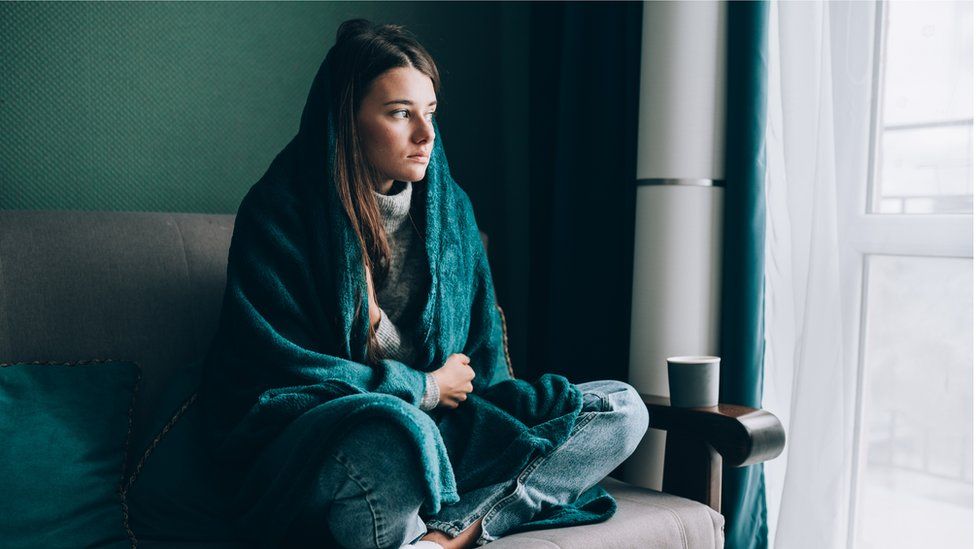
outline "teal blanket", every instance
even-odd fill
[[[368,303],[362,252],[330,178],[336,142],[330,106],[327,57],[316,77],[303,112],[299,132],[246,195],[239,207],[229,255],[226,287],[218,330],[207,356],[200,398],[213,432],[214,449],[223,477],[233,494],[241,526],[257,539],[271,541],[285,534],[292,521],[322,497],[316,480],[335,441],[365,420],[383,417],[406,433],[425,472],[428,490],[421,512],[429,516],[476,488],[514,479],[533,458],[551,452],[568,438],[583,404],[579,389],[562,376],[547,374],[532,382],[511,378],[504,357],[500,319],[488,263],[470,201],[451,177],[439,131],[424,182],[419,182],[425,215],[424,231],[430,283],[416,333],[420,359],[414,365],[386,359],[376,366],[367,365]],[[420,411],[426,373],[441,367],[451,353],[467,354],[476,373],[470,397],[454,410]],[[605,521],[616,509],[610,496],[598,486],[583,494],[577,504],[546,509],[519,530]]]

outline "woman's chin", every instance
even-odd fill
[[[403,181],[417,182],[422,180],[426,173],[426,166],[424,169],[412,170],[408,173],[400,174],[402,175],[396,179]]]

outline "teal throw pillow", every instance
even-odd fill
[[[130,543],[123,521],[120,491],[131,424],[131,413],[140,377],[139,365],[124,361],[93,360],[68,363],[0,363],[0,524],[0,545],[6,548],[129,547]]]

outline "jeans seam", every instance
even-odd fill
[[[579,418],[568,436],[560,445],[544,456],[540,456],[528,464],[516,478],[516,484],[521,483],[536,469],[551,458],[554,454],[565,446],[572,438],[595,418],[595,414],[600,412],[583,412],[578,416]]]
[[[427,530],[438,530],[447,533],[453,537],[457,537],[463,531],[453,523],[434,520],[426,522]]]
[[[565,441],[557,447],[546,456],[540,456],[529,462],[526,466],[514,479],[514,491],[503,496],[494,502],[480,505],[462,520],[448,522],[436,520],[426,521],[428,528],[442,531],[456,537],[459,533],[472,524],[479,518],[488,519],[487,515],[495,506],[499,505],[505,500],[517,495],[518,491],[519,480],[524,478],[566,444],[569,440],[592,420],[598,412],[582,412],[572,431]],[[484,515],[480,517],[482,509],[489,509]],[[466,524],[468,518],[471,521]]]
[[[434,519],[426,523],[429,528],[443,531],[450,534],[455,537],[472,524],[482,516],[482,511],[491,507],[499,500],[506,497],[506,488],[502,487],[497,493],[480,504],[472,511],[461,520],[448,522]],[[464,523],[469,519],[468,525]],[[515,480],[510,481],[515,484]]]
[[[520,486],[524,486],[524,482],[531,473],[548,460],[559,450],[567,444],[572,438],[595,418],[598,412],[584,412],[580,414],[576,424],[568,437],[558,446],[547,455],[538,457],[527,465],[525,469],[517,476],[514,491],[491,506],[484,516],[482,524],[482,533],[478,541],[488,541],[485,535],[487,531],[484,527],[485,523],[489,522],[489,518],[493,516],[497,516],[500,511],[499,507],[503,507],[519,494]]]
[[[373,521],[373,539],[377,547],[385,547],[381,542],[380,538],[383,520],[376,511],[376,506],[370,496],[371,492],[368,481],[358,473],[349,459],[345,457],[339,449],[334,449],[332,457],[345,468],[347,475],[364,493],[363,498],[366,502],[371,514]]]

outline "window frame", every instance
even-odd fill
[[[971,213],[949,214],[871,213],[880,156],[878,149],[882,121],[884,61],[886,56],[885,39],[887,4],[881,0],[868,3],[847,2],[830,7],[838,11],[836,21],[841,21],[841,10],[869,9],[874,11],[873,48],[868,54],[873,64],[867,104],[870,113],[867,129],[868,135],[852,135],[855,146],[867,146],[867,161],[863,171],[838,163],[838,223],[841,289],[844,300],[844,364],[856,365],[856,381],[853,408],[854,420],[848,507],[847,548],[854,549],[856,541],[861,478],[866,464],[866,435],[863,422],[866,405],[865,366],[864,355],[867,312],[867,290],[870,256],[881,255],[973,259],[973,217]],[[838,78],[834,85],[835,98],[857,97],[859,82],[849,83]],[[835,123],[840,131],[846,120],[838,108],[835,112]],[[856,52],[843,50],[845,42],[840,44],[838,55],[843,58]],[[836,131],[837,136],[850,135],[850,132]]]
[[[870,112],[872,130],[869,137],[867,187],[866,199],[864,212],[869,215],[946,216],[967,216],[971,219],[973,213],[951,214],[884,213],[871,211],[880,208],[881,193],[879,188],[878,177],[880,170],[881,155],[879,153],[880,136],[885,130],[883,122],[884,89],[881,84],[884,80],[885,61],[888,53],[887,48],[883,47],[887,44],[887,16],[889,4],[881,0],[874,0],[875,12],[873,33],[874,41],[872,56],[872,88]],[[920,127],[935,127],[965,125],[973,126],[973,118],[911,124]]]

